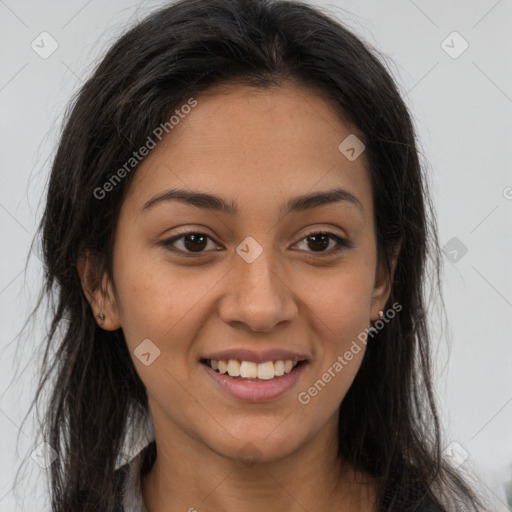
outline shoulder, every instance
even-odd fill
[[[379,512],[447,512],[445,509],[437,505],[435,500],[423,486],[415,485],[401,485],[391,478],[386,485],[383,499],[379,499],[379,479],[370,473],[362,469],[353,469],[348,474],[348,479],[353,482],[362,483],[367,483],[366,492],[362,492],[359,496],[359,502],[360,510],[376,510]],[[407,491],[397,492],[400,488],[405,488]],[[360,484],[358,487],[364,488]]]
[[[425,499],[413,506],[407,506],[400,508],[400,512],[448,512],[443,508],[439,507],[431,498],[425,498]]]
[[[116,504],[113,512],[128,512],[134,510],[142,512],[146,510],[144,504],[141,488],[142,477],[150,470],[156,457],[156,441],[152,441],[128,462],[117,469],[114,474],[114,478],[116,482],[116,487],[120,490]]]
[[[418,510],[418,512],[445,512],[445,510],[441,508],[437,505],[430,499],[427,499]]]
[[[384,497],[379,506],[378,512],[447,512],[446,508],[437,502],[437,497],[422,485],[416,482],[406,484],[405,482],[400,485],[390,480],[387,484],[384,494]]]
[[[125,512],[124,506],[123,504],[126,487],[130,472],[130,463],[126,463],[115,470],[114,475],[115,486],[118,490],[115,507],[112,512]]]

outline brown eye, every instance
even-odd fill
[[[329,245],[330,237],[324,234],[319,234],[315,235],[307,236],[308,245],[314,252],[321,251],[325,250]]]
[[[306,252],[312,253],[316,253],[320,256],[327,256],[332,255],[341,251],[352,247],[352,243],[348,240],[340,237],[334,233],[326,232],[317,232],[306,235],[299,243],[306,242]],[[331,249],[327,250],[332,240],[335,244]]]
[[[208,235],[198,232],[187,232],[163,241],[161,243],[164,247],[173,252],[182,254],[186,256],[197,254],[197,256],[210,251],[206,251],[209,241],[214,241]],[[212,243],[214,248],[218,248],[217,244]],[[177,247],[178,243],[180,243],[181,247]]]
[[[208,237],[201,234],[188,234],[184,236],[183,241],[185,247],[188,250],[195,252],[203,250],[207,244],[206,242]]]

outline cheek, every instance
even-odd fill
[[[335,411],[345,396],[359,369],[366,350],[366,339],[370,313],[374,279],[374,262],[368,253],[354,253],[337,270],[331,269],[323,277],[317,272],[305,273],[301,281],[302,296],[308,297],[307,304],[309,312],[308,322],[315,330],[314,356],[315,362],[312,368],[312,374],[298,398],[300,403],[307,406],[308,411],[315,410],[324,419]],[[306,295],[308,289],[314,291]]]
[[[201,301],[205,295],[205,291],[213,287],[216,281],[205,273],[201,274],[189,268],[187,272],[160,259],[138,257],[132,252],[130,257],[117,258],[114,276],[116,283],[118,310],[123,331],[131,356],[137,371],[148,391],[149,396],[159,404],[163,404],[173,395],[173,409],[185,417],[189,408],[193,411],[195,403],[188,393],[184,393],[184,385],[187,381],[188,370],[187,359],[200,323],[197,316],[202,312]],[[146,365],[142,355],[149,352],[149,364]]]
[[[354,267],[329,275],[328,285],[320,288],[317,279],[310,278],[308,283],[316,292],[310,296],[309,303],[310,314],[309,323],[315,325],[316,339],[314,350],[314,362],[311,369],[311,375],[298,392],[297,398],[304,412],[309,416],[309,420],[318,428],[334,414],[344,398],[360,368],[366,349],[366,334],[369,323],[369,318],[373,276],[364,265],[358,268]]]
[[[116,285],[118,310],[123,331],[128,345],[132,351],[145,339],[151,339],[161,350],[161,362],[169,356],[169,364],[186,356],[190,342],[196,337],[199,327],[205,322],[210,310],[208,306],[208,294],[215,290],[221,276],[205,267],[193,266],[179,266],[166,260],[164,255],[153,256],[147,252],[123,251],[121,246],[114,259],[114,278]]]
[[[371,262],[365,264],[356,255],[351,261],[335,270],[330,268],[329,273],[322,276],[318,271],[304,275],[301,279],[301,295],[306,298],[308,307],[318,319],[327,335],[326,339],[333,339],[340,346],[357,335],[368,326],[370,313],[374,278],[374,274]]]

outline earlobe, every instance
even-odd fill
[[[112,283],[106,274],[100,275],[91,255],[88,253],[79,258],[77,265],[77,269],[80,279],[83,291],[91,307],[94,317],[101,328],[111,331],[119,329],[121,325],[119,318],[117,303]]]
[[[383,310],[391,292],[391,278],[383,265],[379,265],[375,281],[373,294],[372,297],[372,302],[370,319],[373,324],[375,322],[383,316],[379,313]]]
[[[390,296],[393,283],[396,266],[401,244],[400,242],[394,252],[390,264],[390,268],[389,272],[383,262],[379,262],[378,265],[374,287],[374,292],[372,298],[371,315],[370,317],[372,322],[374,322],[381,318],[380,311],[384,310],[386,304]]]

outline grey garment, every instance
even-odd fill
[[[123,487],[122,509],[125,512],[147,512],[142,495],[141,485],[142,477],[141,470],[146,457],[147,447],[145,447],[129,462],[126,476]]]

